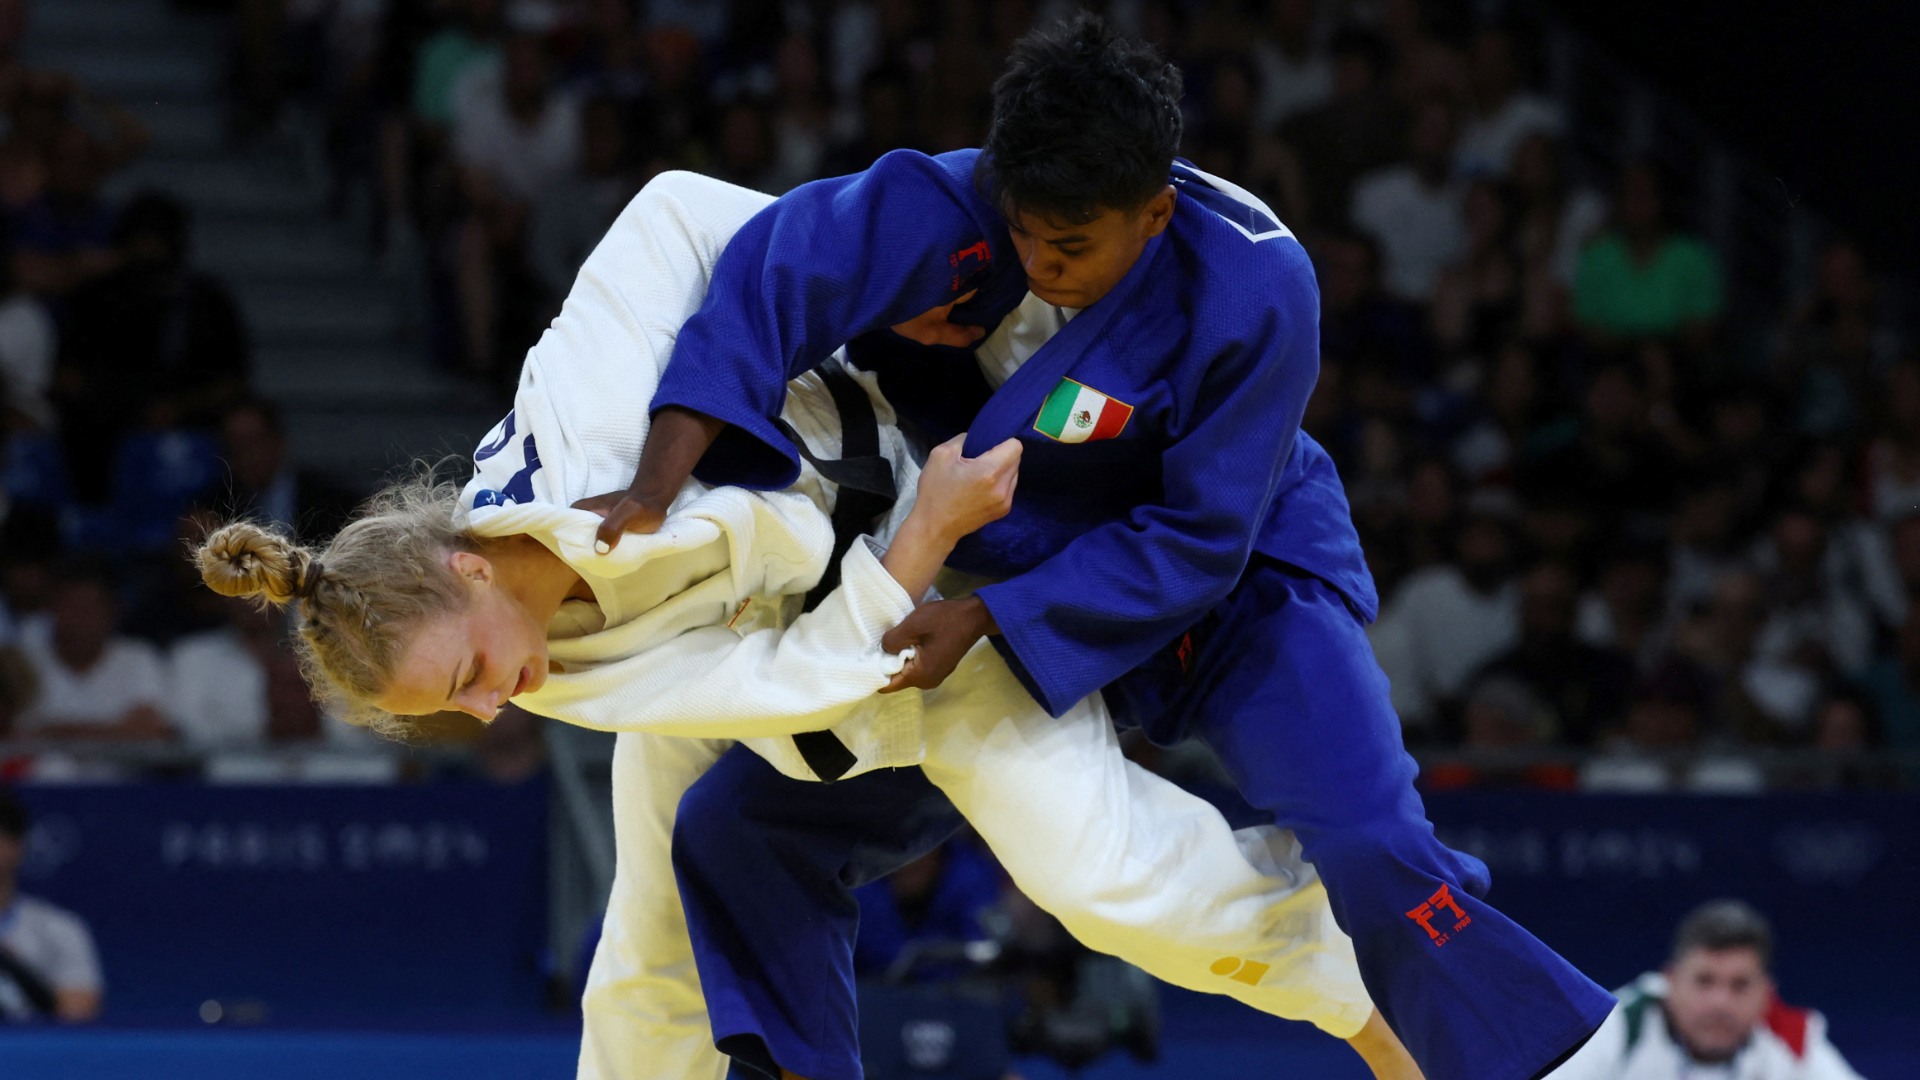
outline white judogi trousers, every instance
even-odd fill
[[[1267,1013],[1310,1022],[1342,1039],[1357,1033],[1372,1012],[1349,940],[1335,924],[1321,883],[1289,831],[1266,826],[1233,832],[1215,807],[1125,760],[1103,703],[1093,697],[1056,720],[1041,711],[990,645],[983,641],[940,689],[925,693],[927,753],[924,769],[986,841],[1018,887],[1089,947],[1119,957],[1166,981],[1198,991],[1225,994]],[[673,815],[681,796],[731,744],[624,732],[618,738],[613,774],[618,865],[602,938],[587,981],[580,1078],[589,1080],[723,1080],[728,1063],[714,1048],[670,860]]]

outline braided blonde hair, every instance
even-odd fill
[[[398,739],[409,733],[409,719],[389,714],[371,703],[388,685],[416,628],[428,620],[465,609],[470,594],[446,561],[451,552],[480,550],[478,541],[458,521],[460,487],[423,476],[380,491],[321,551],[306,547],[278,532],[247,521],[234,521],[215,529],[193,554],[203,580],[215,593],[293,608],[297,633],[295,645],[302,671],[318,700],[348,721]]]

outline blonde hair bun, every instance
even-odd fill
[[[300,595],[304,578],[318,566],[312,555],[286,537],[255,524],[240,521],[220,527],[196,551],[196,560],[204,583],[215,592],[228,597],[261,597],[275,605],[286,605]]]

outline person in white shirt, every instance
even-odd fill
[[[116,607],[108,578],[90,568],[72,567],[58,573],[50,607],[51,621],[24,634],[21,648],[35,668],[40,687],[37,701],[16,723],[16,734],[33,739],[107,740],[134,741],[168,739],[174,733],[163,712],[165,681],[160,656],[150,644],[116,634]]]
[[[499,63],[481,63],[461,76],[453,91],[453,151],[469,213],[460,228],[455,274],[458,281],[468,361],[478,372],[489,373],[496,367],[499,267],[524,260],[529,207],[578,175],[582,137],[580,104],[555,86],[544,42],[526,33],[509,40]]]
[[[0,1023],[30,1021],[45,1017],[67,1022],[91,1021],[98,1016],[102,1003],[103,981],[94,941],[83,919],[63,908],[17,891],[18,876],[25,854],[30,818],[25,806],[9,791],[0,787]]]
[[[1618,992],[1620,1004],[1584,1047],[1550,1076],[1550,1080],[1862,1080],[1828,1040],[1825,1019],[1817,1012],[1782,1004],[1770,971],[1773,937],[1765,918],[1745,903],[1723,899],[1698,908],[1680,925],[1670,960],[1660,973],[1649,973]]]
[[[1464,251],[1467,239],[1464,217],[1464,186],[1454,177],[1453,156],[1456,122],[1452,107],[1442,99],[1428,98],[1416,105],[1409,135],[1409,154],[1406,161],[1369,172],[1357,181],[1351,203],[1351,219],[1357,228],[1373,237],[1383,254],[1383,279],[1388,291],[1401,299],[1422,305],[1430,300],[1443,269]]]
[[[1394,707],[1409,730],[1433,730],[1442,708],[1458,702],[1481,665],[1512,646],[1518,640],[1520,589],[1514,576],[1513,541],[1508,523],[1483,504],[1460,526],[1454,561],[1415,571],[1393,594],[1369,634],[1381,667],[1389,677]]]
[[[1491,28],[1482,30],[1473,41],[1471,64],[1472,111],[1462,134],[1456,156],[1457,167],[1463,176],[1505,176],[1511,167],[1515,151],[1528,136],[1538,134],[1557,136],[1565,125],[1559,109],[1548,100],[1519,87],[1511,35],[1507,31]]]
[[[1279,0],[1271,5],[1270,31],[1253,42],[1252,54],[1259,73],[1259,94],[1257,122],[1262,131],[1270,132],[1284,120],[1324,104],[1334,93],[1334,64],[1325,43],[1316,0]]]

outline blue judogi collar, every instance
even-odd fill
[[[1010,376],[979,411],[969,429],[963,452],[968,457],[977,456],[1001,442],[1022,433],[1056,385],[1074,367],[1141,286],[1167,233],[1152,237],[1122,280],[1105,296],[1073,318]]]

